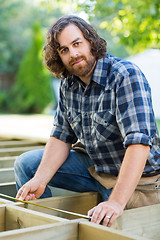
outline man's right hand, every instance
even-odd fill
[[[21,187],[17,193],[16,198],[20,200],[23,200],[28,201],[38,199],[43,193],[45,189],[46,185],[42,184],[39,180],[34,177],[26,183]]]

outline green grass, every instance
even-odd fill
[[[160,119],[156,119],[156,121],[159,133],[160,135]]]

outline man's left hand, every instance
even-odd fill
[[[116,219],[117,218],[123,213],[123,209],[121,205],[115,201],[107,200],[109,201],[106,201],[102,202],[95,207],[89,210],[88,213],[89,216],[92,216],[91,221],[92,222],[99,224],[102,223],[102,225],[110,227]]]

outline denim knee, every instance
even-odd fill
[[[43,149],[39,149],[41,150],[35,150],[27,152],[24,153],[19,156],[15,161],[14,166],[15,178],[17,186],[18,189],[21,186],[33,177],[40,163],[43,153]]]
[[[33,168],[34,168],[34,165],[39,165],[40,162],[42,157],[43,153],[44,150],[42,149],[38,149],[40,150],[34,150],[26,152],[22,154],[18,157],[17,158],[15,161],[14,166],[15,169],[20,169],[28,167],[26,166]]]

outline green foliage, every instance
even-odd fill
[[[0,0],[0,50],[1,54],[0,61],[0,72],[5,72],[9,73],[10,72],[14,72],[17,67],[19,61],[22,56],[23,50],[22,51],[22,46],[20,43],[19,32],[20,28],[18,27],[17,22],[18,18],[19,20],[21,19],[19,11],[19,9],[23,7],[23,0],[20,2],[17,0],[11,0],[13,1],[8,0],[2,1],[4,0]]]
[[[89,13],[91,8],[93,9],[90,19],[96,16],[96,18],[101,19],[100,27],[110,32],[114,42],[114,40],[125,45],[129,49],[130,53],[134,53],[139,52],[147,48],[160,48],[160,0],[131,0],[133,1],[127,0],[98,0],[96,1],[88,0],[87,3],[79,4],[79,9],[82,9]]]
[[[22,58],[29,46],[32,38],[32,31],[31,27],[35,21],[39,22],[44,32],[46,32],[46,28],[52,24],[56,19],[62,15],[62,13],[56,0],[41,0],[37,1],[31,0],[0,0],[0,51],[1,55],[0,62],[0,72],[7,73],[15,73],[18,68]]]
[[[156,120],[157,126],[159,133],[160,135],[160,119],[158,119]]]
[[[53,98],[52,96],[50,80],[52,79],[47,69],[44,68],[42,62],[42,57],[41,53],[43,44],[43,39],[39,24],[35,23],[33,29],[33,39],[30,47],[23,58],[18,72],[16,78],[16,82],[10,94],[9,108],[10,108],[12,112],[19,113],[32,113],[30,112],[38,113],[42,112],[44,108],[48,105]]]

